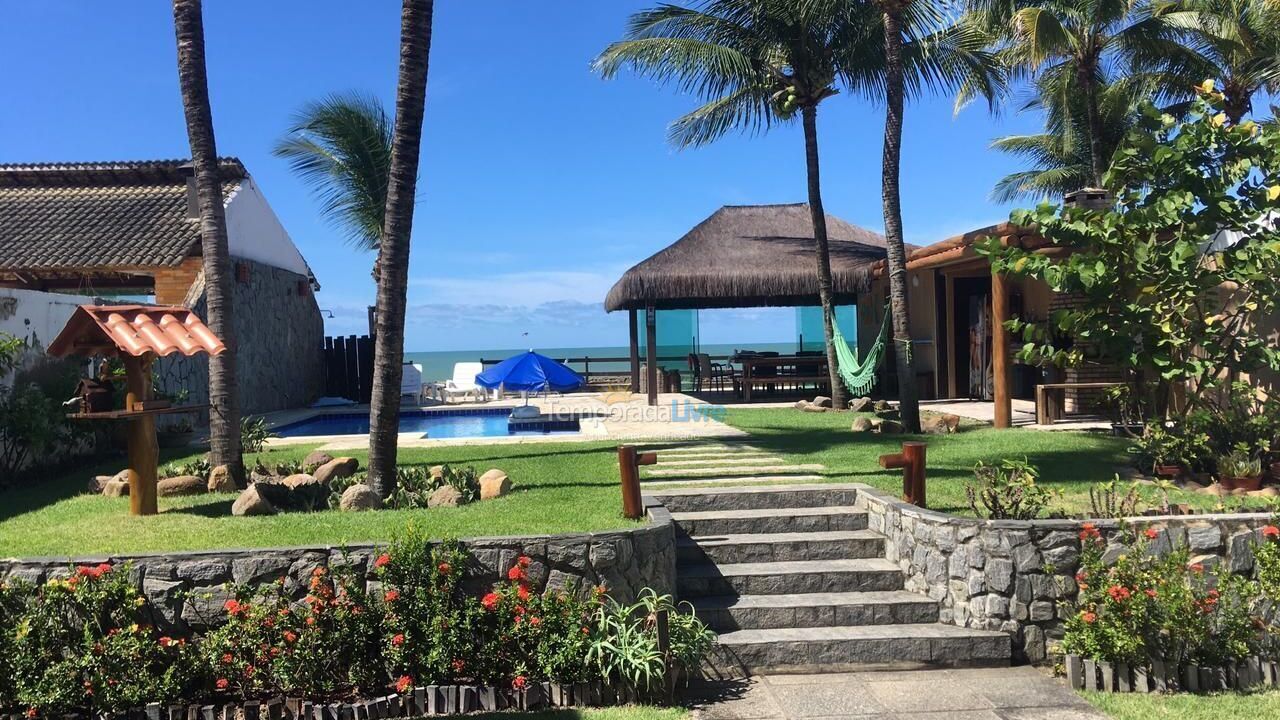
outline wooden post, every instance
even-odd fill
[[[923,508],[927,507],[925,494],[926,476],[926,444],[922,442],[904,442],[901,453],[880,455],[879,462],[882,468],[889,469],[901,469],[903,473],[903,500]]]
[[[1009,354],[1009,334],[1005,324],[1009,317],[1008,299],[1009,289],[1009,280],[1005,275],[992,272],[992,355],[994,410],[994,428],[1010,428],[1012,424],[1012,415],[1010,390],[1011,380],[1011,368]]]
[[[154,415],[145,414],[128,419],[127,437],[128,473],[130,489],[130,507],[132,515],[153,515],[158,513],[157,501],[158,445]],[[125,411],[141,410],[141,403],[151,397],[152,383],[151,365],[153,358],[149,355],[141,358],[123,354],[122,358],[126,373],[126,390]]]
[[[626,445],[620,445],[617,449],[622,491],[623,515],[629,519],[638,519],[642,517],[644,511],[639,482],[639,466],[655,464],[657,460],[657,453],[637,453],[634,446]]]
[[[945,381],[947,397],[952,398],[959,398],[959,390],[957,380],[957,372],[956,337],[955,328],[956,324],[955,285],[953,275],[945,274],[945,317],[943,338],[946,345],[945,350],[947,361],[947,377]]]
[[[657,406],[658,384],[656,322],[656,309],[652,306],[647,306],[645,312],[646,342],[646,378],[648,405]]]
[[[638,337],[638,327],[637,314],[635,309],[628,310],[629,328],[629,335],[630,343],[629,347],[630,369],[630,391],[634,393],[639,393],[640,377],[640,368]]]

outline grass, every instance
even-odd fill
[[[1182,694],[1161,695],[1153,694],[1129,694],[1086,692],[1083,696],[1097,708],[1116,720],[1157,720],[1164,718],[1183,720],[1249,720],[1280,717],[1280,690],[1248,694],[1238,693],[1221,693],[1204,695]]]
[[[407,465],[473,465],[480,471],[496,466],[511,475],[515,491],[508,497],[458,508],[352,513],[329,512],[240,518],[229,515],[234,494],[162,498],[158,517],[136,518],[128,514],[128,498],[108,498],[84,493],[86,481],[94,474],[112,474],[123,465],[123,459],[108,460],[41,483],[0,493],[0,557],[90,555],[232,547],[331,545],[392,539],[411,524],[436,538],[544,534],[624,528],[614,443],[566,443],[499,444],[401,449],[400,462]],[[1088,510],[1088,486],[1108,478],[1127,460],[1124,441],[1103,435],[1018,429],[998,431],[969,425],[953,436],[928,436],[928,500],[931,508],[970,515],[964,489],[976,462],[1024,456],[1041,470],[1043,483],[1061,492],[1058,508],[1071,514]],[[851,433],[851,413],[806,413],[788,409],[729,409],[725,421],[751,433],[753,444],[776,452],[796,463],[823,463],[827,481],[860,482],[895,492],[901,491],[901,475],[878,467],[878,455],[899,450],[903,437]],[[246,457],[247,464],[299,460],[313,447],[293,445]],[[1179,493],[1176,501],[1211,507],[1216,498]],[[166,453],[161,462],[189,460],[194,454]],[[350,453],[364,462],[364,451]]]

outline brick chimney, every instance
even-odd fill
[[[1080,208],[1097,211],[1104,211],[1112,208],[1114,200],[1108,191],[1097,188],[1086,187],[1065,194],[1063,200],[1063,208]]]

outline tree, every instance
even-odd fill
[[[873,22],[876,17],[866,4],[847,0],[707,0],[694,9],[666,4],[632,15],[624,40],[611,44],[595,61],[596,70],[609,79],[625,68],[697,95],[705,104],[672,122],[668,133],[672,143],[681,148],[702,146],[734,131],[757,133],[800,118],[804,136],[808,202],[814,233],[818,292],[824,315],[824,335],[834,406],[845,406],[845,390],[839,378],[832,335],[833,307],[827,227],[821,192],[817,128],[818,105],[840,92],[840,85],[857,84],[861,89],[876,82],[863,74],[869,57],[875,58],[882,39]],[[912,53],[912,79],[917,82],[932,82],[941,77],[949,78],[969,67],[967,55],[981,50],[980,44],[958,42],[950,35],[951,44],[935,42],[936,53]],[[851,65],[858,67],[856,78],[849,73]]]
[[[226,346],[226,352],[209,358],[210,438],[212,464],[226,466],[239,486],[244,486],[245,479],[240,440],[240,410],[236,374],[237,362],[232,278],[227,229],[206,73],[201,0],[174,0],[173,5],[180,87],[192,157],[195,187],[199,209],[208,327]]]
[[[369,483],[385,499],[394,488],[401,393],[405,312],[407,297],[409,259],[432,30],[433,0],[403,0],[399,73],[385,215],[380,243],[380,262],[377,294],[374,369],[370,415]]]
[[[385,218],[393,132],[392,121],[382,104],[375,97],[354,93],[329,96],[309,104],[297,113],[285,136],[275,145],[274,154],[289,161],[291,168],[309,184],[321,203],[322,213],[346,231],[349,242],[358,249],[377,252]]]
[[[1185,68],[1188,75],[1200,78],[1211,77],[1217,79],[1224,98],[1224,111],[1231,122],[1237,123],[1252,110],[1252,99],[1263,90],[1273,94],[1280,90],[1280,14],[1272,0],[1185,0],[1181,2],[1160,2],[1155,9],[1156,16],[1169,18],[1170,23],[1186,31],[1190,43],[1172,48],[1171,58]]]
[[[1140,123],[1116,154],[1105,180],[1116,196],[1116,207],[1105,212],[1043,204],[1034,210],[1014,212],[1010,220],[1021,227],[1038,227],[1041,236],[1071,252],[1062,258],[988,241],[979,249],[991,257],[993,270],[1042,280],[1055,292],[1082,294],[1081,307],[1054,311],[1047,324],[1056,334],[1097,348],[1101,356],[1128,372],[1136,398],[1147,397],[1146,407],[1165,408],[1175,386],[1189,388],[1188,409],[1220,377],[1267,368],[1280,371],[1280,352],[1258,330],[1263,319],[1280,312],[1280,232],[1273,218],[1280,207],[1280,126],[1230,122],[1225,112],[1226,98],[1207,82],[1189,117],[1183,123],[1147,104]],[[1025,338],[1022,357],[1030,362],[1077,363],[1083,359],[1081,346],[1064,347],[1041,328],[1015,317],[1009,329]]]

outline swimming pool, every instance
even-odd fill
[[[399,428],[400,433],[423,433],[423,437],[435,439],[481,437],[497,437],[577,433],[580,429],[578,418],[555,417],[543,418],[534,421],[522,420],[517,423],[509,422],[511,408],[474,408],[437,411],[404,411],[400,413]],[[274,430],[280,437],[305,437],[331,435],[361,435],[370,433],[368,414],[340,413],[319,415],[279,427]]]

